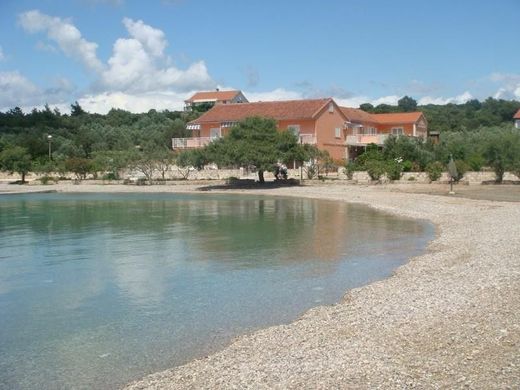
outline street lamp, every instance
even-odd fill
[[[52,160],[52,135],[49,134],[47,137],[48,143],[48,148],[49,160]]]

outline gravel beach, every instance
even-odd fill
[[[253,389],[408,388],[436,388],[520,389],[520,202],[499,202],[405,192],[382,186],[336,186],[310,186],[246,191],[250,193],[317,198],[366,204],[384,211],[404,216],[431,220],[437,227],[436,239],[430,243],[427,253],[414,258],[399,268],[392,277],[348,292],[339,304],[314,308],[291,324],[275,326],[238,338],[222,351],[179,367],[151,375],[127,385],[126,389],[187,389],[249,388]],[[187,186],[174,191],[192,191],[194,187]],[[104,185],[98,192],[108,192]]]

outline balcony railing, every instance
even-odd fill
[[[347,135],[346,144],[352,146],[365,146],[372,143],[382,146],[389,135],[387,134],[376,134],[374,135]]]
[[[207,145],[211,142],[220,138],[221,137],[193,137],[189,138],[172,138],[172,149],[184,149],[199,148],[203,147]],[[313,134],[302,134],[298,135],[300,144],[317,144],[316,138]]]
[[[193,137],[189,138],[172,138],[172,149],[180,149],[199,148],[203,147],[207,145],[211,142],[220,138],[218,137]]]
[[[299,134],[298,136],[300,144],[315,144],[317,143],[316,136],[313,134]]]

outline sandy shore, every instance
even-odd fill
[[[417,257],[398,269],[393,277],[349,292],[339,304],[312,309],[294,323],[272,327],[238,338],[229,346],[220,352],[173,369],[151,375],[128,385],[127,389],[160,388],[174,389],[179,388],[207,389],[224,388],[321,388],[448,388],[515,389],[520,387],[520,203],[479,200],[405,192],[397,188],[377,186],[312,186],[253,191],[264,194],[318,198],[367,204],[378,209],[408,217],[429,219],[438,227],[437,236],[424,255]],[[167,186],[148,187],[142,191],[173,191]],[[100,192],[117,191],[117,188],[93,186]],[[176,186],[174,191],[193,191],[193,186]],[[96,190],[79,185],[76,191],[84,192]]]

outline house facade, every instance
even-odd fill
[[[415,137],[426,139],[427,135],[427,122],[421,112],[394,114],[370,114],[358,109],[340,107],[332,98],[261,102],[237,104],[218,104],[197,119],[187,124],[187,129],[192,131],[192,138],[172,138],[172,148],[176,150],[181,149],[202,147],[216,139],[225,136],[236,123],[248,117],[257,116],[271,118],[276,121],[278,129],[282,130],[287,129],[295,134],[302,144],[312,144],[329,153],[332,158],[338,160],[355,158],[371,143],[382,146],[385,140],[390,134]]]
[[[228,91],[222,91],[218,90],[212,91],[208,91],[198,92],[185,101],[185,110],[190,111],[197,105],[212,104],[210,105],[222,104],[247,103],[248,101],[241,91],[236,90]]]
[[[514,116],[514,124],[515,128],[520,129],[520,109],[519,109]]]
[[[346,131],[347,159],[353,159],[363,152],[367,145],[371,144],[375,144],[382,147],[387,138],[391,135],[398,136],[405,136],[417,138],[426,141],[428,134],[428,128],[426,119],[421,112],[371,114],[358,109],[342,107],[344,113],[348,120],[345,125]]]

